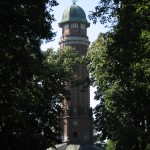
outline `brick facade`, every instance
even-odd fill
[[[90,90],[88,86],[83,88],[83,86],[75,86],[71,87],[70,82],[67,86],[71,92],[71,99],[70,101],[64,100],[62,104],[63,109],[63,113],[61,123],[62,132],[61,137],[62,141],[65,142],[69,141],[71,143],[92,143],[92,110],[90,107]],[[86,55],[89,44],[89,41],[87,35],[87,24],[81,23],[83,22],[77,21],[79,22],[70,22],[60,23],[59,25],[62,29],[62,36],[60,41],[60,45],[61,47],[65,46],[69,46],[73,47],[78,53],[80,57],[81,56]],[[76,70],[74,74],[74,80],[78,79],[79,78],[85,78],[89,76],[89,73],[85,65],[82,64],[78,65]]]

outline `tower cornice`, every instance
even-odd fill
[[[82,44],[88,46],[89,46],[90,42],[88,39],[89,38],[79,37],[65,37],[67,38],[62,38],[59,43],[60,45],[63,44],[68,44],[66,45],[71,44]]]

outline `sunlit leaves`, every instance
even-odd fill
[[[101,139],[103,140],[106,138],[110,139],[114,142],[116,142],[116,149],[121,150],[131,149],[134,150],[141,149],[139,150],[145,149],[147,144],[149,144],[148,140],[150,137],[147,135],[150,133],[149,126],[150,128],[149,101],[149,86],[150,82],[149,77],[150,60],[149,41],[149,23],[150,19],[148,14],[150,13],[148,9],[149,5],[149,1],[121,1],[109,1],[101,0],[99,5],[93,13],[93,20],[98,19],[102,22],[110,21],[106,16],[113,18],[113,13],[117,19],[117,21],[112,31],[104,35],[99,36],[97,40],[93,44],[90,49],[88,57],[91,60],[89,65],[89,69],[91,73],[93,83],[97,88],[95,99],[99,100],[99,105],[96,106],[95,111],[95,118],[96,116],[95,124],[97,131],[101,131]]]
[[[9,149],[24,150],[35,149],[44,150],[58,142],[59,132],[59,116],[61,111],[60,102],[68,93],[65,88],[65,84],[68,74],[58,62],[58,54],[56,57],[52,51],[46,55],[41,52],[40,47],[43,39],[51,40],[55,34],[53,33],[51,24],[54,20],[54,17],[52,13],[52,7],[57,5],[56,1],[41,0],[37,2],[28,0],[16,1],[2,0],[0,3],[0,14],[1,12],[0,23],[0,92],[0,149]]]

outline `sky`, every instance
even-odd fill
[[[58,6],[51,8],[53,9],[53,13],[56,20],[56,21],[52,23],[52,27],[54,32],[56,32],[56,36],[52,42],[47,43],[43,43],[41,47],[41,49],[45,51],[48,48],[54,48],[52,49],[57,50],[59,48],[59,44],[58,44],[62,33],[61,30],[62,32],[61,28],[58,27],[58,23],[61,22],[62,16],[65,9],[73,3],[72,0],[58,0],[56,1],[60,4]],[[105,26],[99,23],[99,22],[95,24],[90,20],[89,20],[88,16],[90,13],[90,11],[94,10],[95,6],[97,6],[99,1],[100,0],[75,0],[77,1],[76,4],[82,8],[85,11],[88,22],[90,22],[90,26],[87,30],[87,35],[89,38],[89,40],[91,43],[95,41],[97,38],[100,32],[104,32],[108,31],[108,29],[104,27]],[[94,100],[94,94],[95,88],[91,87],[90,88],[90,104],[92,108],[94,108],[98,102]]]

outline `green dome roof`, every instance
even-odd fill
[[[82,8],[74,3],[73,4],[65,9],[63,14],[61,24],[67,22],[77,22],[75,21],[79,22],[82,22],[88,24],[89,24],[87,21],[85,12],[84,11]]]

